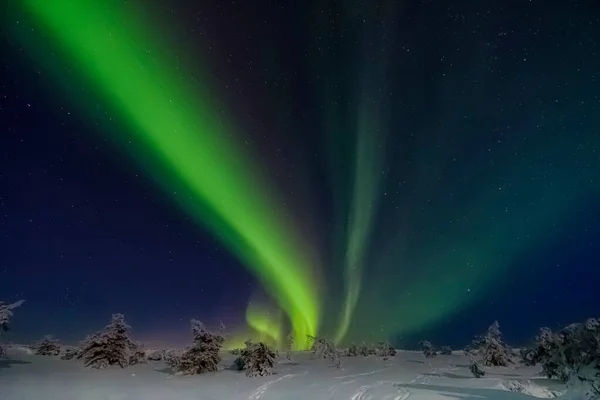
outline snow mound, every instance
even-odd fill
[[[508,380],[500,382],[496,385],[495,389],[501,390],[525,394],[533,397],[540,398],[555,398],[560,397],[563,393],[551,390],[545,387],[540,386],[529,380]]]
[[[5,345],[5,348],[9,357],[12,355],[17,357],[20,355],[33,355],[34,351],[31,347],[23,345]]]

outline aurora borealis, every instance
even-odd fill
[[[598,44],[589,31],[600,27],[583,5],[569,8],[577,22],[564,27],[556,10],[541,10],[530,4],[504,8],[500,2],[461,2],[445,8],[441,5],[319,1],[304,5],[248,6],[209,2],[204,5],[182,0],[147,8],[139,2],[76,0],[24,0],[7,13],[7,34],[24,72],[32,91],[47,93],[44,100],[25,102],[49,110],[39,120],[64,120],[61,110],[66,107],[77,121],[52,125],[57,144],[4,160],[3,171],[16,171],[14,197],[31,191],[19,176],[21,158],[55,166],[53,159],[72,159],[65,170],[93,170],[96,177],[82,179],[70,193],[91,193],[73,209],[87,209],[81,233],[18,234],[13,240],[57,241],[44,259],[64,258],[64,248],[79,248],[60,237],[91,237],[80,254],[72,255],[68,288],[85,287],[66,315],[83,314],[90,284],[76,265],[90,265],[89,270],[128,269],[126,282],[148,276],[147,290],[115,289],[135,315],[147,300],[165,316],[156,293],[165,293],[171,308],[183,307],[177,318],[207,318],[214,326],[220,318],[232,327],[231,343],[242,342],[250,336],[278,344],[292,329],[299,349],[308,347],[307,334],[327,335],[342,345],[354,341],[404,338],[454,323],[482,318],[482,303],[499,307],[509,288],[534,286],[522,302],[532,309],[528,318],[555,303],[543,295],[571,269],[592,270],[595,258],[571,238],[582,235],[591,250],[600,243],[595,205],[600,197],[600,90]],[[59,187],[37,178],[40,203],[6,200],[15,225],[39,208],[49,215],[63,208]],[[14,283],[27,271],[23,257],[9,252],[5,262]],[[92,164],[59,143],[77,143],[82,155],[99,146],[103,161]],[[128,248],[144,248],[143,262],[134,251],[95,247],[109,235]],[[581,301],[586,289],[571,300],[583,310],[597,303]],[[110,314],[117,305],[108,299],[95,311]],[[168,265],[161,264],[162,242],[168,243]],[[4,138],[3,147],[17,153],[15,139]],[[113,183],[134,176],[145,183],[125,184]],[[158,227],[147,223],[159,214],[166,222]],[[195,283],[208,298],[195,300]],[[124,197],[116,206],[102,198]],[[123,215],[138,222],[122,227]],[[54,141],[40,132],[35,142]],[[564,255],[556,255],[557,243],[563,243]],[[146,315],[139,325],[151,324],[152,315]],[[541,275],[550,284],[535,285]]]

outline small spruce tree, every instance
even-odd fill
[[[82,344],[78,356],[84,363],[86,367],[101,369],[110,366],[117,365],[122,368],[129,366],[130,356],[134,352],[136,347],[129,337],[128,332],[130,328],[126,323],[122,314],[114,314],[111,321],[105,328],[103,332],[99,332],[88,336]]]
[[[389,357],[392,357],[396,355],[396,351],[394,347],[388,342],[390,341],[382,341],[378,343],[377,351],[378,349],[378,356],[382,357],[385,360],[389,359]]]
[[[437,356],[437,352],[435,348],[433,346],[431,342],[427,341],[423,341],[419,342],[419,344],[421,346],[421,350],[427,359],[431,358],[435,358]]]
[[[284,343],[285,359],[289,361],[293,361],[292,346],[293,348],[294,338],[292,334],[290,334],[284,339]]]
[[[246,341],[246,348],[242,349],[240,353],[240,357],[236,358],[235,364],[239,370],[244,370],[247,377],[267,376],[273,374],[276,358],[276,352],[263,342],[253,343],[250,341]]]
[[[358,354],[361,356],[367,357],[367,356],[376,354],[376,350],[373,346],[369,346],[364,340],[360,346],[358,346]]]
[[[351,344],[349,348],[346,351],[346,356],[351,357],[355,357],[359,355],[359,347],[355,344]]]
[[[9,331],[9,323],[11,318],[14,314],[13,310],[21,306],[24,302],[24,300],[20,300],[11,304],[6,304],[0,300],[0,336],[4,332]],[[0,358],[3,358],[7,357],[7,353],[5,349],[0,344]]]
[[[333,363],[336,368],[341,368],[342,364],[338,350],[336,348],[334,343],[324,338],[315,337],[307,334],[308,339],[313,342],[312,349],[313,354],[319,358],[328,359]]]
[[[79,353],[79,349],[77,348],[65,347],[61,356],[60,357],[61,360],[72,360],[73,358],[77,358]]]
[[[512,363],[511,358],[512,353],[506,344],[502,341],[498,321],[495,321],[488,329],[486,333],[475,338],[469,351],[469,353],[472,357],[481,361],[486,366],[507,366]]]
[[[484,376],[485,376],[485,372],[481,366],[474,360],[472,360],[469,369],[475,378],[480,378]]]
[[[218,365],[221,360],[219,353],[225,339],[223,335],[211,334],[199,320],[191,319],[191,326],[194,343],[179,355],[173,355],[166,361],[175,373],[186,375],[192,375],[201,374],[207,372],[213,372],[218,370]]]
[[[452,350],[450,346],[442,346],[440,349],[440,354],[443,355],[452,355]]]
[[[143,344],[139,343],[135,343],[129,356],[129,365],[134,365],[146,363],[148,362],[148,356],[145,348]]]
[[[59,344],[57,339],[55,339],[48,335],[46,336],[34,346],[34,351],[36,355],[49,356],[58,356],[61,352],[61,348]]]

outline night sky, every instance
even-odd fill
[[[273,340],[289,331],[326,335],[341,344],[387,338],[407,348],[424,339],[460,347],[497,318],[508,342],[522,345],[542,326],[557,327],[598,315],[600,270],[600,7],[592,1],[289,1],[55,1],[23,0],[21,6],[3,7],[0,106],[0,300],[27,300],[15,313],[7,340],[30,341],[49,333],[71,343],[104,326],[114,312],[124,313],[137,339],[150,343],[186,344],[191,317],[216,328],[222,320],[237,338],[266,329]]]

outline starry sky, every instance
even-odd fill
[[[27,300],[16,313],[7,340],[33,340],[49,333],[71,343],[104,326],[112,313],[123,312],[139,340],[154,344],[186,344],[190,317],[216,328],[222,320],[237,339],[262,334],[275,341],[287,332],[327,335],[340,344],[385,339],[409,348],[422,338],[459,347],[497,318],[509,342],[525,343],[541,325],[556,327],[596,315],[600,302],[598,293],[600,166],[600,9],[590,1],[401,1],[238,2],[173,0],[168,2],[56,0],[51,9],[39,0],[5,8],[2,36],[0,106],[0,300]]]

